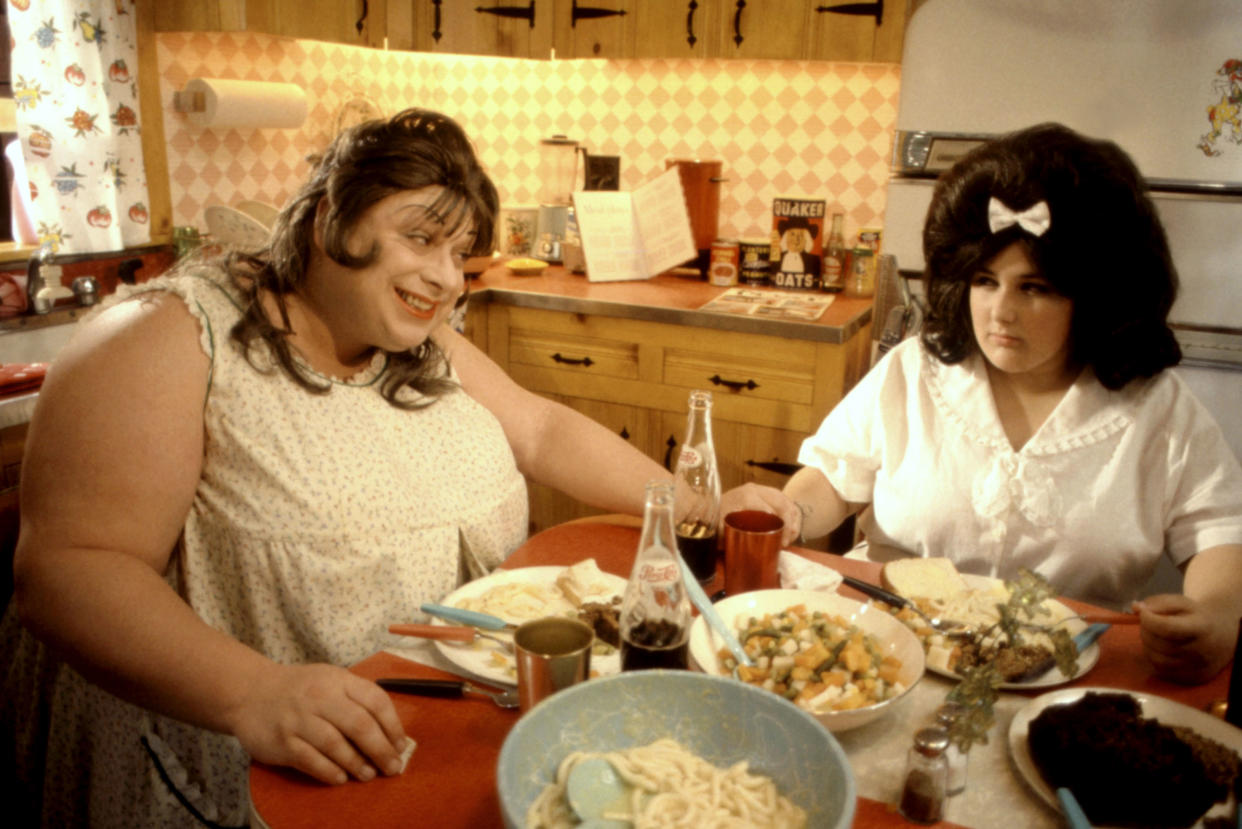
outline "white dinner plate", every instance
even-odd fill
[[[458,667],[484,679],[500,684],[516,685],[516,664],[513,656],[496,643],[483,639],[471,644],[460,644],[435,640],[433,643],[443,656]],[[464,600],[483,596],[497,586],[514,583],[537,584],[555,589],[555,580],[567,568],[559,566],[540,566],[514,569],[499,569],[484,577],[467,583],[443,598],[438,604],[459,607]],[[608,654],[592,653],[591,672],[601,676],[620,673],[620,654],[615,650]],[[512,615],[502,616],[506,622],[518,624],[542,616],[567,612],[570,606],[567,600],[566,605],[559,608],[553,607],[546,613],[534,608],[523,619]],[[602,573],[602,583],[613,589],[618,596],[623,595],[627,580],[609,573]],[[433,624],[453,624],[435,618]],[[497,632],[498,636],[507,637],[505,632]]]
[[[1242,753],[1242,731],[1218,718],[1191,707],[1159,696],[1101,687],[1079,687],[1046,693],[1034,698],[1014,715],[1008,731],[1009,750],[1014,764],[1023,780],[1053,809],[1060,809],[1055,793],[1044,780],[1029,751],[1028,737],[1029,723],[1048,707],[1073,703],[1089,692],[1129,695],[1138,702],[1143,716],[1155,719],[1167,726],[1184,726],[1237,752]],[[1215,805],[1208,814],[1233,814],[1232,797],[1228,803]]]
[[[1073,675],[1066,677],[1055,665],[1041,676],[1022,682],[1003,682],[997,687],[1007,690],[1035,690],[1060,686],[1082,677],[1098,663],[1100,656],[1100,648],[1098,643],[1094,643],[1078,655],[1077,669]],[[1040,623],[1051,623],[1077,614],[1070,608],[1056,599],[1048,599],[1045,604],[1052,614],[1045,622],[1043,616],[1036,620]],[[972,574],[962,574],[963,578],[972,589],[987,589],[1003,582],[1003,580]],[[1073,636],[1085,629],[1088,624],[1081,619],[1073,619],[1064,623],[1065,629]],[[957,673],[940,668],[929,663],[926,668],[929,672],[951,679],[961,679]]]

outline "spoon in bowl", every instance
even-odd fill
[[[632,788],[622,780],[611,763],[603,757],[597,756],[584,759],[571,769],[566,784],[566,797],[571,809],[581,822],[578,826],[594,829],[619,829],[632,826],[631,821],[606,818],[605,814],[628,814],[630,810],[629,799]]]

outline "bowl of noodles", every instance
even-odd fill
[[[505,825],[511,829],[553,829],[577,824],[565,798],[565,780],[574,763],[603,754],[632,789],[628,809],[645,817],[636,824],[682,814],[690,825],[712,825],[706,817],[716,811],[735,815],[739,826],[850,827],[855,809],[856,787],[849,763],[838,741],[811,716],[780,697],[732,679],[688,671],[647,670],[590,680],[550,696],[522,717],[504,740],[498,763],[497,783]]]
[[[789,700],[813,716],[830,731],[839,732],[863,726],[890,712],[923,676],[926,664],[925,651],[915,634],[881,607],[820,591],[775,589],[747,592],[728,597],[714,605],[723,621],[733,630],[756,665],[738,668],[739,679]],[[737,663],[717,635],[698,617],[690,630],[690,654],[695,666],[708,674],[731,676]]]

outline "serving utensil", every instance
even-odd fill
[[[1091,829],[1091,824],[1071,790],[1065,787],[1059,787],[1055,792],[1071,829]]]
[[[626,813],[630,811],[628,802],[631,789],[618,775],[614,766],[605,757],[590,757],[576,764],[571,770],[566,783],[566,798],[572,810],[581,822],[577,826],[595,829],[621,829],[632,825],[630,821],[608,819],[603,816],[609,813]]]
[[[926,621],[930,627],[944,634],[961,636],[971,634],[972,628],[964,623],[938,617],[931,617],[920,608],[912,601],[906,598],[881,587],[851,576],[845,575],[843,579],[844,583],[872,598],[880,600],[899,608],[908,608]]]
[[[388,632],[397,635],[408,636],[468,644],[483,638],[496,642],[511,653],[515,650],[513,642],[472,627],[464,626],[433,625],[419,624],[393,624],[388,627]]]
[[[745,651],[733,632],[720,616],[700,585],[698,581],[682,557],[678,554],[677,558],[682,575],[692,602],[712,629],[722,639],[739,665],[754,666],[754,661]]]
[[[425,603],[419,606],[421,611],[435,617],[462,625],[493,631],[507,630],[511,631],[517,629],[517,625],[506,622],[502,619],[493,615],[480,612],[431,603]]]
[[[450,680],[407,678],[381,678],[376,681],[379,686],[389,691],[441,698],[459,698],[467,694],[474,694],[488,697],[499,707],[507,709],[517,708],[519,704],[517,687],[501,692],[491,691],[464,680]]]

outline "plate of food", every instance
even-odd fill
[[[774,589],[747,592],[728,597],[714,605],[722,620],[732,628],[756,665],[736,668],[740,679],[788,698],[831,731],[842,731],[865,725],[891,710],[923,676],[925,658],[921,646],[911,631],[880,608],[831,593],[817,591]],[[730,676],[737,665],[729,651],[700,615],[691,626],[689,649],[694,663],[703,673]]]
[[[974,632],[964,637],[933,631],[922,617],[910,609],[893,610],[896,617],[913,630],[927,653],[927,670],[948,678],[960,678],[960,669],[984,662],[995,663],[1003,679],[1000,688],[1011,690],[1032,690],[1060,686],[1084,675],[1100,661],[1099,644],[1092,644],[1076,656],[1073,670],[1066,675],[1056,663],[1056,642],[1052,631],[1063,630],[1069,638],[1083,631],[1088,625],[1072,609],[1054,598],[1044,600],[1036,616],[1019,615],[1022,645],[1014,648],[1000,628],[1001,613],[998,607],[1010,599],[1010,589],[1003,580],[958,572],[952,562],[945,558],[926,557],[900,559],[884,563],[881,574],[884,587],[916,604],[927,615],[961,622]]]
[[[1069,787],[1094,826],[1142,825],[1154,827],[1204,825],[1204,817],[1233,816],[1237,797],[1232,795],[1242,760],[1242,730],[1202,711],[1159,696],[1098,687],[1082,687],[1049,692],[1035,698],[1014,715],[1008,731],[1009,750],[1017,771],[1034,792],[1054,809],[1059,808],[1055,788]]]
[[[439,604],[489,614],[514,624],[548,616],[566,616],[583,619],[597,632],[591,659],[592,676],[614,674],[620,671],[618,614],[627,579],[600,571],[594,559],[587,559],[570,567],[544,566],[499,570],[462,586],[442,599]],[[469,644],[435,641],[434,645],[446,659],[476,676],[503,684],[516,684],[516,665],[513,655],[500,644],[484,638]],[[495,635],[511,640],[511,635],[498,630]],[[435,619],[432,624],[452,624]]]

